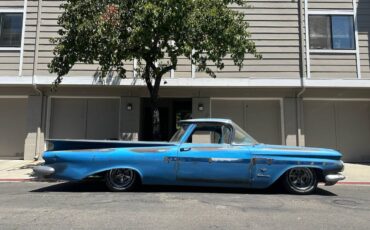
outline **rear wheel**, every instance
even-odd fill
[[[313,169],[301,167],[297,167],[299,168],[293,168],[289,170],[285,173],[283,182],[284,184],[285,189],[289,192],[295,194],[303,194],[301,195],[313,193],[316,190],[318,182],[315,171]]]
[[[123,169],[113,169],[108,171],[105,176],[105,179],[107,187],[112,191],[117,192],[130,191],[134,189],[138,182],[138,178],[137,174],[134,170],[122,168]]]

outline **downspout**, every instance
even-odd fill
[[[42,0],[39,0],[38,3],[37,15],[36,34],[35,41],[34,60],[32,72],[32,86],[33,88],[41,98],[41,113],[40,122],[37,128],[36,136],[35,153],[34,160],[38,160],[40,156],[39,157],[40,142],[41,130],[43,115],[44,100],[43,99],[43,92],[38,89],[36,80],[36,76],[38,61],[39,41],[40,33],[41,17],[42,11],[41,13],[42,7]]]
[[[305,12],[304,12],[306,15],[307,5],[307,1],[305,0],[298,0],[298,7],[299,29],[299,33],[300,39],[299,39],[300,67],[300,82],[301,87],[300,91],[296,94],[296,115],[297,133],[296,142],[297,146],[301,146],[303,145],[300,139],[302,133],[301,108],[301,102],[302,96],[306,90],[305,84],[306,70],[304,61],[306,56],[304,54],[305,40],[304,42],[305,28],[303,17],[302,5],[302,1],[305,1]]]

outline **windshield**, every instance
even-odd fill
[[[232,124],[234,128],[235,134],[233,142],[233,144],[240,145],[254,145],[259,143],[254,139],[247,133],[241,128],[236,124],[234,123]]]
[[[187,129],[190,126],[187,124],[185,125],[181,125],[181,126],[172,137],[169,142],[179,142],[181,138],[185,133]]]

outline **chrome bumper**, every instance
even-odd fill
[[[325,185],[329,186],[332,185],[336,184],[338,181],[346,179],[345,178],[345,176],[341,174],[337,173],[339,174],[330,174],[325,176]]]
[[[49,176],[55,173],[55,169],[51,167],[47,166],[37,166],[33,168],[34,173],[38,176],[45,177],[45,176]]]

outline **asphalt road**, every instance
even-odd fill
[[[29,182],[27,183],[0,183],[0,229],[146,229],[294,229],[370,229],[370,186],[337,185],[333,187],[321,187],[316,195],[302,196],[285,194],[278,188],[266,190],[249,190],[202,188],[146,187],[131,193],[108,193],[103,184],[90,182],[78,183],[63,183]]]

